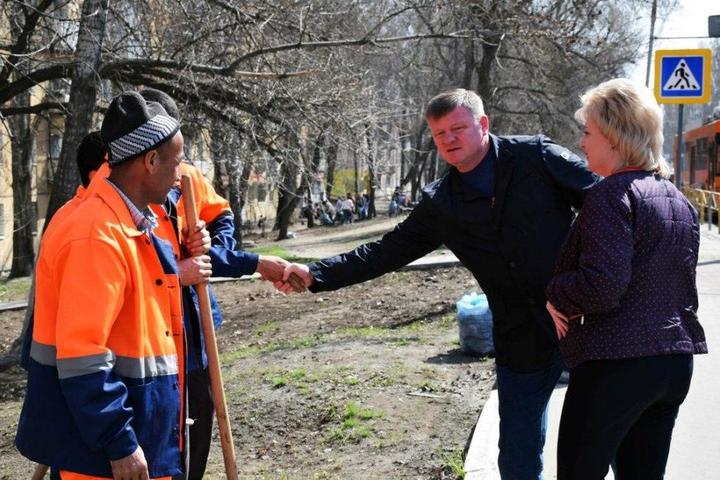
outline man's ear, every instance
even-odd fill
[[[483,134],[485,134],[489,133],[489,117],[486,115],[482,115],[479,119],[479,123],[480,123]]]
[[[150,173],[154,172],[159,162],[159,158],[157,150],[154,149],[149,151],[144,154],[144,159],[143,159],[145,167]]]

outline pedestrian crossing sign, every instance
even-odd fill
[[[688,49],[686,50],[659,50],[655,52],[655,95],[658,103],[684,104],[697,103],[708,103],[711,98],[711,49]]]

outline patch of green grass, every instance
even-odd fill
[[[354,441],[366,438],[370,436],[372,432],[371,429],[364,425],[360,425],[353,430],[350,434],[350,438]]]
[[[427,380],[424,380],[418,384],[418,389],[421,391],[426,392],[430,392],[435,391],[435,389],[432,385],[430,381],[426,379]]]
[[[286,249],[278,245],[268,244],[269,245],[264,245],[250,248],[249,251],[260,255],[269,255],[278,256],[284,258],[289,255]]]
[[[447,469],[454,475],[456,479],[460,480],[464,480],[466,474],[464,470],[464,462],[462,458],[462,450],[456,449],[449,452],[442,452],[443,469]]]
[[[342,423],[341,426],[343,430],[349,430],[358,426],[360,421],[358,418],[354,417],[349,417],[351,418],[345,418]]]
[[[284,387],[287,385],[288,381],[287,377],[283,376],[276,376],[271,379],[273,388],[275,388],[275,389]]]
[[[376,418],[380,418],[384,416],[384,413],[376,410],[370,409],[363,409],[358,413],[358,417],[362,420],[370,420]]]
[[[344,378],[344,383],[347,385],[353,386],[359,384],[360,382],[359,378],[353,375],[349,375]]]
[[[353,418],[357,416],[360,411],[360,406],[358,403],[354,402],[350,402],[345,405],[343,416],[344,420],[345,419]]]
[[[308,335],[285,340],[278,340],[270,342],[264,345],[258,345],[243,347],[227,352],[221,353],[221,361],[224,363],[231,363],[235,361],[250,357],[262,355],[281,350],[293,350],[313,347],[326,342],[325,336],[315,335]]]
[[[391,432],[384,437],[377,437],[373,439],[371,445],[375,448],[379,448],[379,449],[397,446],[403,442],[405,438],[403,434],[399,432]]]
[[[271,321],[261,325],[255,329],[255,333],[260,336],[262,336],[268,333],[272,332],[278,328],[279,322],[275,321]]]
[[[259,255],[268,255],[277,256],[291,262],[305,263],[310,263],[318,260],[318,258],[312,257],[305,257],[293,255],[284,248],[278,245],[269,244],[251,248],[248,250]]]
[[[0,280],[0,302],[6,302],[20,300],[26,300],[30,289],[31,281],[31,277],[22,277],[9,280]]]
[[[303,382],[302,382],[295,384],[295,387],[301,395],[306,396],[306,397],[310,395],[310,390],[307,384]]]
[[[455,325],[456,321],[456,317],[454,313],[450,313],[442,316],[439,322],[439,325],[444,328],[448,328]]]
[[[302,336],[289,339],[276,340],[260,345],[241,347],[235,350],[222,353],[221,358],[222,362],[229,363],[246,358],[263,355],[281,350],[294,350],[313,347],[330,342],[355,339],[373,339],[397,346],[403,346],[411,344],[427,344],[430,338],[425,333],[432,335],[437,328],[439,322],[427,321],[421,321],[395,328],[370,326],[360,327],[345,327],[330,333]],[[257,328],[256,333],[271,331],[274,327],[274,322],[269,322]]]
[[[381,373],[371,376],[370,381],[371,385],[376,386],[384,387],[388,387],[396,384],[397,382],[395,378]]]
[[[383,417],[385,413],[372,409],[363,409],[357,402],[348,402],[344,407],[340,426],[330,430],[327,435],[327,441],[333,441],[356,442],[369,437],[373,434],[373,430],[371,426],[367,425],[367,422],[373,419]]]
[[[263,371],[254,370],[253,376],[263,375],[266,382],[270,383],[273,389],[277,389],[287,387],[293,387],[301,394],[305,396],[310,395],[310,389],[307,382],[313,383],[319,379],[317,375],[308,376],[304,369],[297,369],[285,371],[274,368],[270,368]]]

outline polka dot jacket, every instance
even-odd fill
[[[704,332],[697,318],[698,301],[695,272],[699,247],[699,227],[697,213],[687,200],[671,183],[648,172],[635,170],[620,172],[606,178],[591,189],[559,255],[554,276],[549,283],[546,291],[548,299],[559,311],[572,316],[583,315],[571,321],[568,333],[560,344],[564,360],[571,368],[589,360],[632,358],[655,355],[684,353],[691,354],[708,352]]]

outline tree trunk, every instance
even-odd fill
[[[368,196],[367,217],[368,219],[376,217],[375,200],[375,141],[373,133],[374,131],[369,124],[366,127],[366,141],[368,149],[368,179],[367,188]]]
[[[288,229],[292,215],[298,204],[301,196],[304,190],[303,184],[307,183],[303,174],[300,186],[296,188],[297,182],[297,177],[301,167],[298,164],[300,157],[298,155],[298,162],[287,158],[283,160],[280,167],[281,175],[281,184],[279,190],[279,195],[275,227],[279,231],[276,240],[281,240],[287,238]]]
[[[65,122],[62,146],[57,170],[53,182],[45,224],[46,227],[57,209],[70,199],[80,179],[75,160],[76,150],[81,140],[90,130],[93,124],[93,117],[97,94],[97,71],[100,65],[101,49],[105,35],[105,30],[109,0],[85,0],[82,9],[70,91],[68,114]]]
[[[233,235],[239,246],[242,246],[242,216],[243,198],[241,192],[241,186],[242,166],[238,151],[236,151],[226,157],[226,166],[228,174],[228,199],[234,218],[234,231]]]
[[[29,114],[12,116],[10,122],[13,136],[11,144],[12,158],[13,225],[13,252],[12,263],[9,278],[16,278],[30,275],[34,264],[33,233],[37,226],[32,224],[36,221],[31,195],[32,167],[35,151],[35,140],[31,127],[31,119]],[[28,90],[15,97],[15,104],[19,107],[30,106],[30,94]]]
[[[464,62],[465,64],[463,80],[462,87],[468,90],[472,90],[472,83],[473,75],[475,67],[475,38],[471,36],[465,40],[465,58]]]
[[[229,179],[227,158],[229,157],[229,140],[222,134],[226,127],[218,121],[211,124],[209,148],[212,159],[214,171],[213,182],[213,186],[218,194],[227,199],[229,198]]]
[[[488,105],[491,104],[490,100],[492,91],[491,76],[502,38],[502,35],[497,34],[489,36],[482,44],[482,58],[476,69],[477,73],[477,92],[485,103],[485,113],[488,114]]]
[[[224,167],[225,163],[221,157],[214,152],[212,152],[212,160],[214,173],[213,178],[213,186],[216,192],[224,198],[228,198],[228,190],[227,185],[228,177]]]
[[[357,148],[353,148],[353,157],[354,179],[354,193],[357,194],[359,193],[359,165],[357,152]]]
[[[327,148],[327,164],[326,187],[326,195],[329,199],[331,195],[335,179],[335,171],[337,162],[338,148],[337,143],[333,140],[331,140]]]

